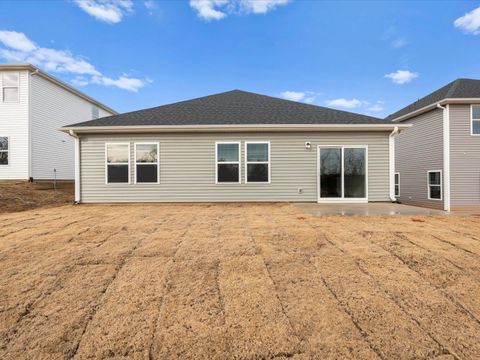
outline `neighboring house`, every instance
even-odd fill
[[[77,202],[212,202],[271,201],[346,202],[395,201],[393,184],[394,166],[394,134],[410,125],[400,125],[367,116],[300,103],[242,91],[235,90],[227,92],[167,105],[70,125],[61,129],[76,138],[76,185],[75,198]]]
[[[386,118],[400,124],[413,124],[412,129],[399,135],[396,140],[396,187],[398,199],[403,203],[447,210],[471,209],[480,207],[480,80],[466,79],[458,79]]]
[[[80,122],[117,113],[113,110],[31,65],[25,64],[15,65],[0,65],[0,180],[11,179],[30,179],[39,180],[55,178],[65,180],[74,180],[74,141],[68,136],[57,130],[74,119]]]

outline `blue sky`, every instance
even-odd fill
[[[234,89],[240,89],[383,117],[453,80],[460,77],[480,78],[480,2],[467,1],[343,2],[284,0],[193,0],[177,1],[74,0],[70,1],[0,1],[0,62],[32,62],[120,112],[149,107]]]

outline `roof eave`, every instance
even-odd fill
[[[92,126],[62,127],[60,131],[77,134],[88,133],[147,133],[160,132],[164,133],[181,132],[253,132],[274,132],[303,131],[307,132],[314,131],[391,131],[396,127],[401,130],[409,128],[412,125],[408,124],[385,123],[387,124],[312,124],[272,125],[268,124],[262,125],[155,125],[133,126]]]
[[[480,103],[480,98],[446,98],[419,109],[408,113],[398,117],[394,118],[389,121],[396,122],[401,122],[409,119],[431,110],[437,108],[437,105],[456,104],[463,104]]]
[[[68,91],[73,94],[80,97],[89,102],[110,113],[114,115],[118,115],[118,112],[102,103],[94,99],[80,91],[72,87],[66,83],[47,73],[38,68],[31,64],[0,64],[0,70],[6,70],[19,71],[26,70],[39,75],[48,80]]]

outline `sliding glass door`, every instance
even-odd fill
[[[352,201],[359,200],[366,200],[367,196],[367,146],[319,146],[319,201],[338,200]]]

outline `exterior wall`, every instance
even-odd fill
[[[126,135],[94,135],[82,136],[80,153],[81,161],[81,202],[167,202],[184,201],[188,202],[235,201],[317,201],[317,145],[368,145],[368,192],[370,201],[389,201],[389,145],[387,132],[353,133],[339,133],[237,133],[223,134],[219,133]],[[245,184],[245,141],[260,140],[271,141],[271,184]],[[215,141],[241,141],[241,184],[215,184]],[[160,143],[160,184],[134,184],[134,141],[154,141]],[[105,184],[105,142],[130,142],[131,184]],[[305,147],[305,141],[310,141],[313,145],[308,151]],[[303,190],[300,194],[299,187]]]
[[[9,165],[0,165],[0,180],[11,179],[28,179],[29,175],[29,81],[29,71],[12,71],[20,74],[19,81],[19,103],[2,103],[2,94],[0,93],[0,136],[5,136],[9,137]],[[0,71],[0,91],[2,87],[2,74],[7,71]]]
[[[443,111],[440,109],[436,109],[403,122],[414,125],[409,129],[404,131],[395,138],[395,154],[396,172],[400,172],[400,196],[398,200],[405,204],[428,207],[432,208],[443,209],[443,200],[428,200],[428,188],[427,171],[432,170],[442,170],[443,176]],[[442,184],[446,183],[443,178]]]
[[[77,96],[40,76],[31,76],[31,120],[32,154],[32,175],[34,179],[54,179],[54,168],[58,179],[74,180],[74,140],[66,134],[57,130],[63,126],[73,123],[90,120],[92,116],[92,108],[93,104]],[[105,116],[110,114],[99,108],[99,117]]]
[[[470,105],[459,105],[449,104],[450,126],[450,150],[451,208],[461,208],[473,206],[480,206],[480,136],[471,136],[471,120]]]

